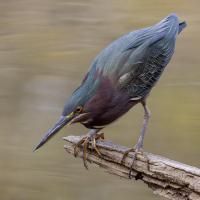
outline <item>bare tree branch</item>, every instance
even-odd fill
[[[155,194],[165,197],[169,199],[186,200],[200,200],[200,169],[195,167],[183,164],[176,161],[170,160],[164,157],[145,152],[137,154],[137,158],[134,167],[133,165],[132,175],[136,180],[139,179],[145,183],[153,190]],[[88,154],[87,158],[88,162],[94,163],[105,169],[110,173],[130,180],[128,176],[130,167],[132,162],[133,153],[129,153],[128,157],[125,160],[124,164],[122,166],[121,161],[123,154],[128,148],[105,140],[97,140],[97,146],[103,156],[100,157],[93,148],[91,144],[89,145],[88,150]],[[70,144],[64,146],[67,152],[72,154],[74,153],[74,149],[72,144],[76,144],[81,138],[80,136],[70,136],[62,138],[70,143]],[[78,157],[82,157],[83,153],[81,147],[79,150]]]

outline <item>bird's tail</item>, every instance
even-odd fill
[[[179,29],[178,34],[182,32],[182,31],[187,25],[187,24],[184,20],[183,22],[179,23]]]
[[[68,120],[65,116],[61,116],[57,122],[54,126],[54,127],[49,130],[44,136],[37,146],[35,147],[33,151],[37,150],[38,149],[42,146],[54,135],[64,126],[69,122],[69,118]]]
[[[173,37],[177,35],[177,33],[179,34],[187,25],[185,21],[181,22],[179,20],[178,16],[174,13],[173,13],[169,15],[162,20],[157,24],[156,23],[155,27],[157,30],[157,32],[163,32],[169,37]]]

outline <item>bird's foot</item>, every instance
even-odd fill
[[[133,168],[135,164],[136,158],[137,160],[137,156],[139,153],[143,153],[143,149],[140,147],[138,147],[137,145],[133,148],[131,148],[125,151],[122,158],[121,163],[122,164],[124,164],[126,158],[130,152],[133,152],[134,153],[132,159],[132,163],[130,167],[129,173],[129,177],[130,179],[132,178],[132,174],[131,173]]]
[[[88,169],[87,160],[87,151],[90,141],[92,144],[92,146],[100,157],[101,155],[101,154],[99,150],[96,145],[96,140],[103,139],[104,139],[104,133],[102,133],[93,135],[88,134],[82,137],[78,143],[74,145],[74,156],[76,157],[78,154],[78,149],[79,147],[83,147],[83,160],[84,166],[87,170]]]
[[[93,138],[92,146],[95,150],[99,156],[101,156],[101,152],[99,150],[96,145],[96,141],[100,139],[104,140],[105,139],[104,134],[105,133],[99,133],[101,134],[97,134],[96,137]]]

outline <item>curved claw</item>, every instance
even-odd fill
[[[134,164],[135,166],[135,160],[136,162],[137,155],[139,151],[140,150],[136,149],[132,158],[132,163],[130,167],[129,174],[129,178],[131,179],[132,178],[132,174],[131,174]]]
[[[89,143],[89,137],[87,140],[87,137],[83,144],[83,163],[85,168],[88,169],[87,160],[87,150]]]
[[[78,148],[82,146],[83,144],[83,163],[85,168],[88,169],[88,166],[86,161],[87,159],[87,149],[89,144],[90,138],[91,137],[85,136],[78,142],[78,143],[74,145],[74,156],[77,157],[78,153]]]
[[[124,164],[126,158],[130,152],[135,152],[135,149],[133,148],[129,148],[131,149],[126,150],[123,155],[121,162],[121,164]]]
[[[93,146],[98,155],[101,156],[101,154],[99,150],[96,145],[96,140],[97,139],[93,138]]]
[[[129,178],[131,179],[132,178],[132,174],[131,174],[133,167],[135,164],[135,162],[137,158],[137,154],[141,151],[143,150],[141,149],[140,149],[136,147],[135,148],[131,148],[124,152],[121,162],[121,164],[124,164],[124,162],[129,153],[132,152],[134,153],[132,159],[132,163],[129,170]]]
[[[104,139],[104,135],[102,132],[101,134],[97,134],[93,136],[89,135],[84,136],[78,143],[74,145],[74,156],[76,157],[78,154],[78,148],[82,146],[83,146],[83,163],[85,168],[88,169],[87,160],[87,151],[89,143],[90,142],[92,142],[92,145],[95,151],[96,151],[99,156],[101,156],[101,154],[99,150],[96,145],[96,140],[100,139]]]
[[[101,134],[97,134],[95,139],[94,137],[93,140],[93,145],[92,143],[93,147],[99,156],[101,156],[102,155],[98,148],[97,148],[96,144],[96,140],[103,139],[104,140],[105,139],[104,134],[105,133],[99,133]]]
[[[77,157],[78,153],[78,149],[84,142],[86,140],[87,136],[84,136],[78,143],[74,145],[74,157]]]

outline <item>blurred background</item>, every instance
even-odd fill
[[[65,128],[46,145],[34,154],[32,150],[46,131],[51,127],[58,118],[62,110],[65,100],[80,83],[92,60],[100,50],[112,41],[127,32],[151,25],[159,21],[171,12],[176,12],[182,20],[187,20],[188,26],[178,38],[175,54],[158,84],[153,90],[149,98],[149,106],[152,112],[152,116],[145,140],[145,150],[158,154],[195,166],[200,166],[200,68],[200,14],[199,10],[200,4],[199,0],[178,0],[174,1],[152,0],[146,1],[140,0],[19,0],[0,0],[0,141],[0,200],[42,200],[46,199],[50,200],[109,199],[121,200],[122,199],[153,200],[162,199],[152,194],[146,186],[139,182],[123,180],[105,173],[102,169],[94,168],[91,164],[89,172],[84,169],[81,159],[75,159],[63,149],[64,142],[60,137],[72,134],[80,135],[88,132],[83,126],[77,125]],[[138,105],[125,116],[105,129],[106,138],[120,144],[132,147],[136,142],[142,122],[143,116],[142,106]]]

